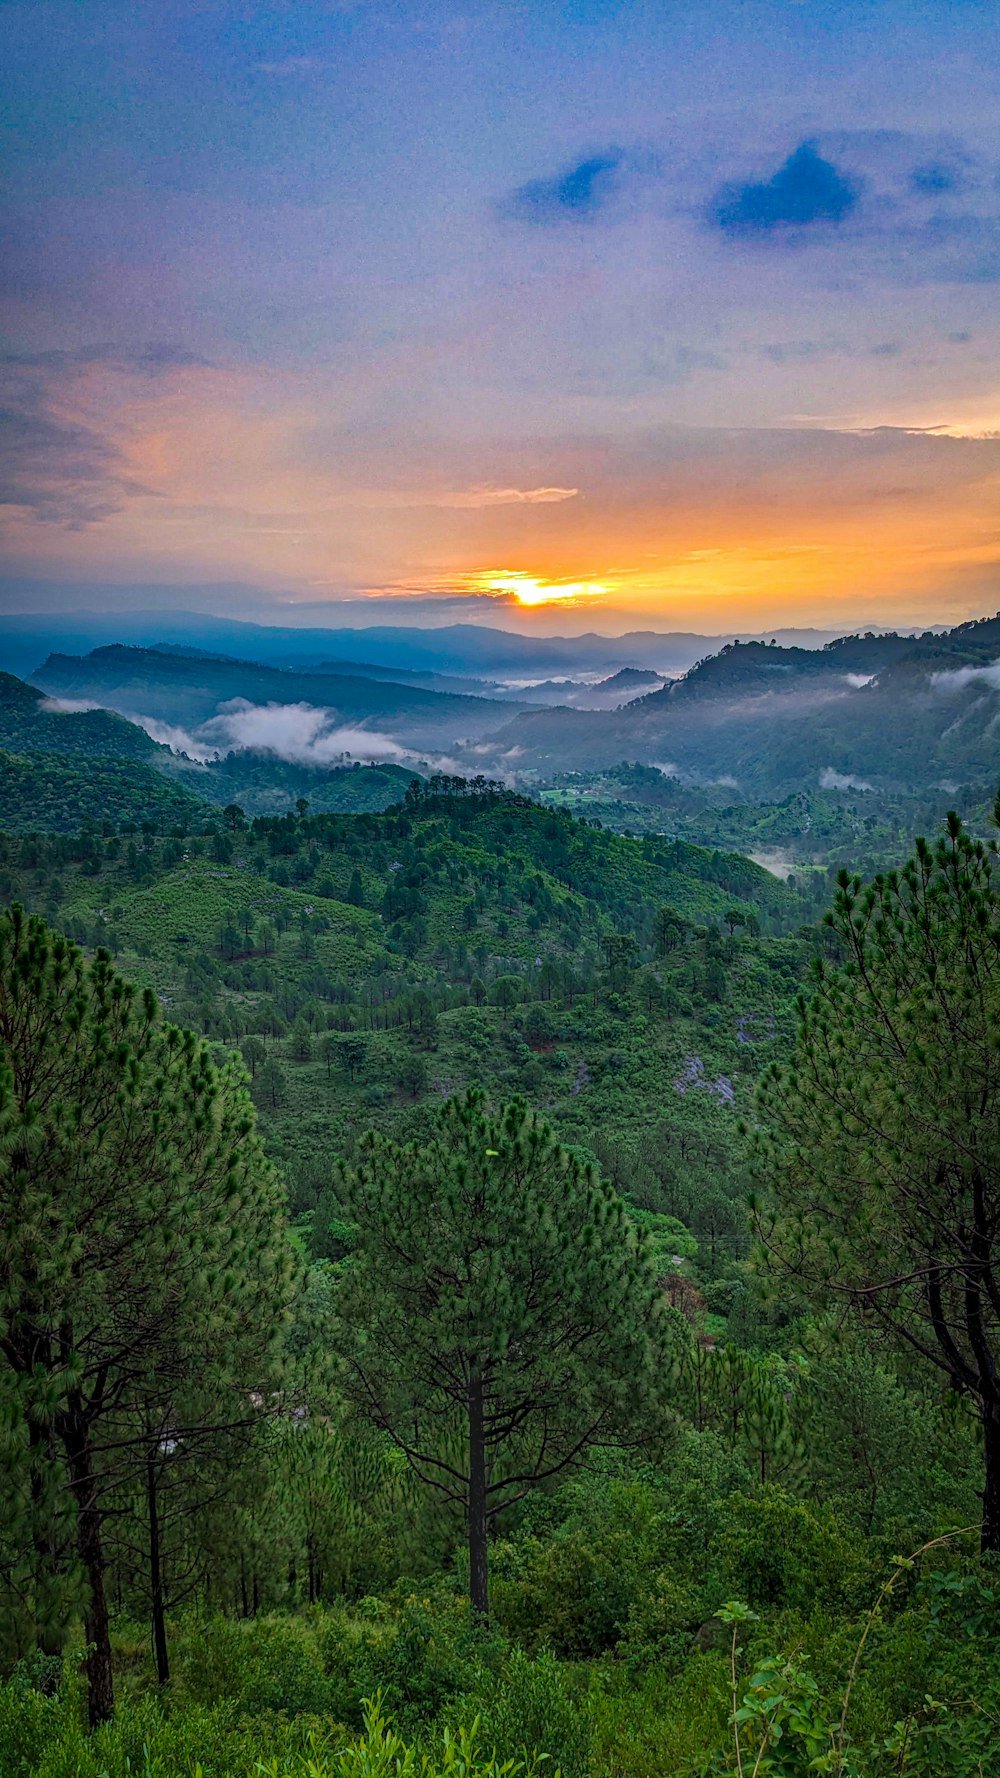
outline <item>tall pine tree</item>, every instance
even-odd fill
[[[984,1438],[983,1548],[1000,1551],[1000,1063],[1000,901],[994,849],[970,838],[956,815],[949,815],[946,833],[933,845],[918,840],[915,856],[901,872],[876,877],[868,888],[843,873],[830,922],[843,954],[839,965],[817,964],[813,995],[804,1003],[794,1064],[771,1071],[761,1091],[765,1125],[757,1144],[768,1187],[757,1211],[759,1232],[772,1260],[819,1294],[840,1296],[941,1372],[976,1408]]]
[[[375,1134],[365,1139],[359,1165],[342,1177],[346,1207],[358,1226],[358,1247],[345,1267],[339,1302],[350,1387],[360,1408],[391,1437],[420,1477],[460,1507],[467,1524],[471,1601],[477,1614],[487,1614],[487,1532],[498,1514],[544,1480],[566,1473],[592,1448],[657,1438],[671,1319],[650,1252],[613,1189],[557,1142],[550,1128],[520,1101],[493,1112],[475,1090],[445,1105],[430,1143],[406,1148]]]
[[[0,918],[0,1393],[28,1457],[20,1540],[34,1569],[35,1597],[50,1620],[70,1610],[73,1575],[57,1505],[70,1501],[76,1566],[84,1581],[89,1704],[92,1723],[105,1719],[114,1708],[104,1532],[109,1493],[126,1463],[148,1449],[149,1427],[160,1415],[175,1440],[186,1437],[182,1403],[193,1398],[188,1383],[211,1366],[213,1404],[224,1398],[229,1420],[260,1410],[270,1386],[270,1356],[295,1279],[295,1262],[283,1226],[280,1183],[264,1158],[240,1075],[215,1069],[204,1042],[159,1020],[155,997],[122,979],[103,950],[89,964],[78,949],[16,906]]]

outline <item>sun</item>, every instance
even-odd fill
[[[555,602],[571,602],[582,599],[606,596],[612,589],[611,583],[553,580],[530,575],[522,571],[504,569],[477,572],[466,577],[469,589],[478,592],[505,593],[513,596],[519,604],[530,607]]]

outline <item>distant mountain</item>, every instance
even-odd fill
[[[497,754],[488,765],[539,774],[600,768],[623,759],[665,765],[685,777],[731,783],[756,796],[782,796],[807,787],[884,789],[907,794],[949,786],[983,787],[1000,779],[1000,616],[917,637],[855,636],[816,651],[748,643],[732,645],[693,668],[686,677],[610,713],[560,709],[522,714],[497,736]]]
[[[495,730],[508,713],[486,698],[451,694],[354,675],[307,673],[211,656],[169,653],[114,644],[94,650],[84,657],[51,654],[31,678],[46,691],[62,697],[95,701],[136,719],[146,718],[170,727],[195,728],[217,717],[221,707],[239,700],[256,707],[305,705],[318,710],[329,710],[345,729],[373,731],[409,748],[439,747],[463,740],[475,740]],[[364,742],[359,740],[347,750],[364,754]]]
[[[65,589],[67,608],[63,613],[43,610],[43,589],[28,582],[0,582],[0,594],[9,614],[0,616],[0,653],[8,669],[28,676],[51,653],[83,654],[110,643],[187,649],[202,655],[216,653],[272,665],[314,671],[325,662],[353,670],[396,669],[490,680],[605,675],[625,666],[650,666],[662,672],[678,674],[734,637],[671,631],[638,631],[619,636],[588,633],[578,637],[527,635],[503,626],[503,616],[481,622],[457,621],[391,621],[400,606],[390,601],[339,603],[324,622],[316,606],[317,627],[243,621],[171,605],[177,588],[137,587],[129,608],[115,613],[85,607],[100,605],[107,592],[99,587]],[[770,631],[782,643],[818,649],[837,631]],[[238,608],[241,589],[235,588],[231,603]],[[13,614],[14,601],[22,602],[21,614]]]
[[[605,691],[619,690],[624,691],[636,690],[642,686],[661,681],[663,676],[652,669],[645,669],[629,666],[622,668],[613,675],[600,682],[595,689]]]

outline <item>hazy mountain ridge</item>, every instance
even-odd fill
[[[392,723],[396,741],[419,745],[487,734],[499,725],[496,707],[486,698],[441,692],[353,675],[309,672],[197,655],[190,657],[112,643],[83,657],[51,654],[33,676],[34,682],[52,695],[101,701],[136,720],[147,716],[167,725],[199,725],[216,716],[221,706],[238,699],[254,705],[290,706],[299,704],[334,710],[339,721],[351,725]]]
[[[827,780],[908,793],[938,788],[943,784],[983,786],[995,772],[996,744],[994,726],[1000,714],[1000,676],[991,665],[1000,657],[1000,617],[918,637],[852,636],[816,652],[741,642],[699,663],[685,677],[607,715],[565,709],[521,714],[498,737],[501,755],[513,768],[546,774],[573,769],[596,770],[622,758],[655,765],[666,760],[680,776],[735,782],[748,792],[783,796]]]
[[[318,662],[328,662],[493,679],[497,675],[539,678],[586,673],[606,674],[628,665],[648,666],[679,674],[733,638],[731,631],[717,636],[670,630],[633,631],[618,635],[588,631],[578,636],[524,633],[492,623],[451,617],[402,623],[377,601],[345,603],[326,608],[328,623],[308,627],[281,622],[279,606],[268,623],[218,616],[170,604],[169,596],[181,589],[138,587],[131,609],[113,612],[87,608],[88,598],[103,604],[105,588],[80,588],[64,613],[50,613],[41,608],[40,589],[27,582],[0,582],[0,599],[22,601],[21,613],[0,614],[0,646],[11,669],[29,676],[49,653],[83,654],[113,642],[207,654],[215,652],[272,665],[316,670]],[[776,630],[764,632],[764,639],[818,648],[837,634],[835,630]]]

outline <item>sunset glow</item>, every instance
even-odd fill
[[[10,202],[14,273],[1,300],[0,400],[11,445],[0,500],[0,543],[9,575],[59,586],[70,609],[96,588],[164,587],[163,601],[187,609],[192,587],[245,610],[309,605],[414,606],[438,600],[502,627],[760,629],[774,618],[810,625],[958,620],[1000,604],[996,152],[994,8],[835,0],[717,0],[711,32],[694,26],[700,10],[579,4],[500,8],[471,0],[237,8],[234,0],[151,8],[88,0],[87,16],[41,1],[4,10],[17,44],[0,76],[14,144]],[[87,99],[68,147],[60,126],[65,64]],[[121,165],[108,159],[109,119],[135,118]]]
[[[554,581],[532,576],[518,570],[499,570],[473,574],[466,577],[465,583],[471,591],[494,594],[505,593],[513,595],[521,605],[529,607],[555,603],[571,603],[582,600],[605,597],[614,590],[612,583],[576,581]]]

